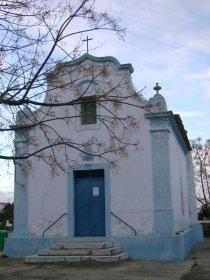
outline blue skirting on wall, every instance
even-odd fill
[[[123,251],[128,252],[131,259],[139,260],[158,261],[181,261],[185,260],[193,248],[200,243],[203,242],[203,231],[201,225],[195,225],[189,229],[176,235],[153,235],[130,237],[117,237],[113,239],[114,243],[119,246]]]
[[[197,245],[203,241],[203,235],[202,226],[198,224],[192,227],[187,230],[176,235],[149,235],[145,236],[123,237],[114,237],[108,238],[115,243],[114,244],[119,246],[123,251],[128,252],[131,259],[139,260],[158,261],[181,261],[185,260],[193,248]],[[6,238],[5,243],[4,254],[9,257],[16,258],[21,258],[26,256],[31,255],[37,254],[40,249],[44,249],[49,248],[51,243],[70,242],[90,242],[95,241],[100,242],[107,241],[108,237],[94,238],[95,237],[90,238],[86,237],[82,238],[41,238]]]

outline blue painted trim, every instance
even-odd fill
[[[179,126],[178,126],[173,113],[172,111],[165,111],[167,112],[151,113],[145,113],[145,117],[148,119],[150,119],[151,125],[151,131],[161,130],[161,128],[168,129],[169,131],[170,127],[173,132],[180,146],[186,155],[189,151],[189,149],[184,140],[181,133]],[[157,125],[154,124],[158,122],[158,125],[156,124]]]
[[[28,181],[28,175],[23,172],[20,167],[22,165],[27,164],[26,160],[16,160],[14,166],[15,164],[14,197],[14,237],[28,237],[28,186],[29,188]],[[34,119],[34,115],[31,110],[27,105],[23,110],[18,111],[16,118],[16,124],[10,127],[15,129],[21,126],[22,127],[26,126],[26,128],[21,130],[15,130],[15,143],[16,155],[27,154],[29,146],[27,142],[29,136],[29,132],[31,128],[27,128],[27,125],[31,125]]]
[[[28,186],[27,181],[24,176],[19,175],[23,172],[20,171],[20,167],[16,167],[15,176],[16,180],[14,194],[14,237],[27,237],[28,235],[28,193],[26,189]]]
[[[68,218],[69,216],[68,225],[68,233],[69,237],[75,237],[75,221],[74,219],[75,215],[74,194],[74,171],[83,170],[87,170],[102,169],[104,170],[105,190],[105,219],[106,237],[110,237],[111,235],[111,229],[110,198],[110,168],[108,163],[90,163],[86,164],[82,164],[76,165],[69,167],[68,186],[68,214],[69,212]]]
[[[133,74],[134,70],[131,64],[130,63],[126,64],[120,64],[118,60],[115,58],[111,56],[100,57],[96,57],[86,53],[77,59],[61,64],[65,67],[70,67],[75,66],[81,63],[86,59],[88,59],[92,61],[100,63],[113,62],[118,68],[118,70],[128,69],[131,74],[132,72]]]
[[[132,237],[115,237],[111,240],[124,251],[129,253],[130,258],[136,260],[161,261],[181,261],[185,260],[193,248],[200,243],[203,242],[203,233],[201,225],[196,225],[179,235],[169,235],[163,234]]]
[[[83,93],[84,88],[83,90],[83,86],[86,84],[88,84],[88,86],[91,85],[89,86],[93,88],[93,91],[91,91],[91,94],[94,95],[94,91],[97,84],[94,80],[88,79],[85,80],[82,80],[82,81],[78,83],[78,86]],[[87,96],[86,92],[83,97],[86,97]],[[88,90],[89,92],[89,89]]]
[[[153,235],[130,237],[114,237],[110,239],[105,237],[91,238],[85,237],[87,238],[9,238],[5,239],[4,254],[9,257],[14,258],[19,258],[31,255],[37,254],[40,249],[46,249],[50,247],[50,244],[56,243],[69,242],[102,242],[110,240],[114,242],[114,244],[119,246],[123,251],[128,252],[131,259],[139,260],[160,261],[183,261],[187,257],[190,252],[195,246],[203,241],[203,233],[201,225],[195,225],[195,226],[186,231],[179,235]]]
[[[107,238],[103,237],[97,237],[91,238],[87,237],[83,238],[67,238],[69,237],[60,238],[56,237],[52,238],[49,237],[45,238],[39,237],[17,238],[11,237],[13,238],[9,238],[5,239],[4,254],[9,257],[14,258],[22,258],[26,256],[33,255],[37,254],[40,249],[49,249],[51,244],[66,242],[103,242],[107,241]]]
[[[24,160],[16,160],[15,167],[15,173],[14,194],[14,237],[27,237],[28,235],[28,176],[21,170],[20,165],[24,165]],[[28,146],[26,140],[24,142],[24,138],[26,138],[27,140],[28,135],[28,131],[27,129],[23,136],[23,134],[18,133],[18,131],[15,132],[15,144],[19,144],[23,146],[22,147],[21,153],[27,153],[28,151]],[[19,152],[17,148],[16,149],[16,154],[20,153]]]
[[[166,130],[162,130],[160,131],[152,131],[151,134],[152,166],[153,186],[154,207],[153,214],[154,226],[153,230],[155,234],[175,234],[174,223],[174,219],[173,210],[171,189],[170,166],[170,157],[169,136],[169,132]]]
[[[126,64],[120,64],[118,60],[115,58],[111,56],[100,57],[96,57],[86,53],[78,58],[69,62],[65,62],[61,64],[64,67],[73,67],[77,66],[87,59],[94,62],[103,63],[107,63],[111,62],[115,64],[117,66],[118,70],[128,70],[131,75],[134,71],[133,67],[130,63]],[[54,68],[56,69],[48,73],[46,73],[46,79],[51,74],[59,70],[60,66],[60,64],[59,63],[59,68]]]
[[[68,226],[68,233],[69,237],[73,237],[74,235],[74,225],[75,209],[74,192],[74,172],[72,168],[70,166],[69,169],[68,174],[69,172],[68,181],[68,187],[67,191],[68,203],[67,208],[68,206],[68,218],[67,222]]]

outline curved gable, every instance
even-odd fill
[[[76,59],[72,61],[63,63],[63,66],[66,67],[72,67],[78,65],[86,60],[90,60],[91,61],[101,63],[111,62],[115,64],[116,65],[118,70],[129,70],[130,74],[131,74],[135,71],[130,63],[126,64],[120,64],[118,60],[115,58],[111,56],[101,57],[96,57],[86,53],[77,59]]]

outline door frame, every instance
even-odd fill
[[[67,204],[68,210],[68,236],[72,238],[72,237],[79,238],[75,236],[75,199],[74,190],[75,186],[74,177],[74,172],[77,171],[85,171],[99,169],[104,170],[104,181],[105,203],[105,237],[110,237],[111,235],[111,229],[110,198],[110,168],[109,163],[95,163],[97,164],[92,163],[90,164],[80,164],[69,167],[68,186]]]

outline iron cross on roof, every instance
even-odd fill
[[[87,54],[89,50],[88,41],[93,40],[93,38],[88,38],[88,37],[87,35],[87,39],[83,40],[83,42],[87,42]]]

